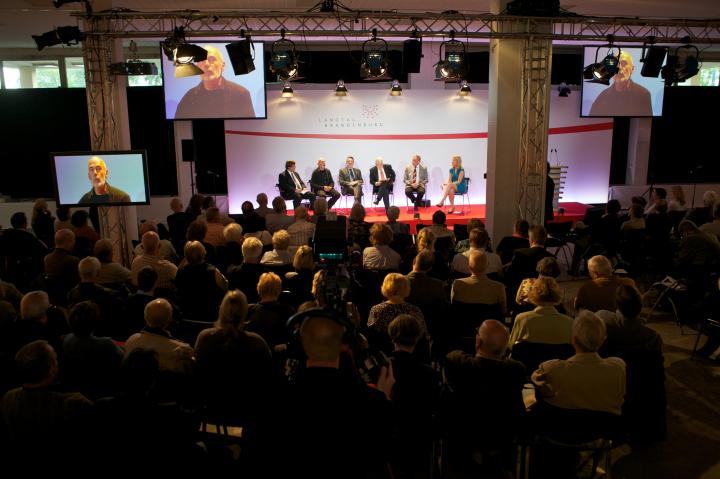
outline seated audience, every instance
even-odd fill
[[[382,270],[395,270],[399,269],[401,256],[389,246],[393,238],[392,232],[388,226],[384,224],[376,223],[370,228],[370,241],[372,246],[368,247],[363,250],[363,267],[367,269]]]
[[[620,285],[616,291],[617,311],[600,310],[596,312],[597,316],[604,321],[607,331],[607,336],[601,350],[604,356],[615,356],[622,357],[629,352],[653,352],[662,354],[662,340],[659,334],[646,326],[640,316],[642,309],[642,298],[640,293],[633,285]]]
[[[26,291],[36,285],[44,269],[43,261],[48,252],[46,245],[36,238],[28,229],[28,222],[25,213],[17,212],[11,216],[11,228],[2,230],[0,236],[0,256],[2,268],[3,279],[15,285],[21,290]]]
[[[299,206],[294,209],[294,215],[295,221],[287,227],[287,232],[290,236],[290,244],[291,248],[309,244],[309,240],[314,236],[315,230],[315,224],[309,221],[308,220],[308,213],[306,207],[302,206]]]
[[[242,215],[239,221],[245,233],[252,233],[266,230],[265,218],[260,216],[254,209],[253,204],[249,201],[244,201],[241,206]]]
[[[218,208],[214,206],[212,206],[205,211],[205,220],[207,227],[206,234],[203,241],[210,244],[216,248],[224,244],[224,237],[223,235],[224,225],[222,217]]]
[[[668,212],[679,211],[686,211],[687,207],[686,203],[685,196],[682,186],[676,185],[671,187],[671,192],[670,192],[672,199],[668,203]]]
[[[515,320],[509,340],[508,347],[512,348],[515,343],[519,341],[535,343],[552,344],[570,344],[573,318],[559,313],[555,307],[560,301],[562,297],[560,288],[554,279],[549,277],[541,277],[536,279],[530,290],[528,297],[529,302],[537,306],[533,311],[525,312],[518,315]]]
[[[586,309],[593,312],[603,309],[613,311],[616,309],[615,294],[618,287],[622,285],[627,285],[634,286],[634,281],[629,278],[622,278],[614,275],[612,266],[609,260],[605,256],[598,255],[588,259],[588,268],[591,279],[591,281],[585,283],[579,288],[575,301],[575,310]]]
[[[381,289],[382,296],[386,298],[385,302],[375,305],[370,309],[367,326],[381,338],[387,338],[387,327],[394,318],[401,314],[407,314],[417,319],[421,325],[422,330],[424,335],[428,333],[423,313],[418,307],[406,302],[406,298],[410,295],[410,281],[404,276],[398,273],[390,273],[385,277]]]
[[[504,317],[507,313],[506,296],[505,288],[502,283],[489,279],[486,273],[488,264],[487,255],[484,251],[476,250],[470,252],[469,259],[469,269],[472,276],[465,278],[457,279],[452,283],[451,298],[451,302],[457,302],[475,304],[498,305]]]
[[[354,203],[351,209],[348,225],[348,240],[354,250],[355,249],[362,251],[372,244],[371,238],[371,224],[365,221],[366,215],[366,211],[363,205],[359,203]],[[388,227],[390,230],[392,233],[392,228]]]
[[[608,201],[606,206],[605,213],[599,220],[588,224],[590,228],[590,234],[592,243],[601,245],[609,255],[613,255],[617,252],[620,242],[620,230],[622,221],[619,215],[622,206],[618,200],[613,199]],[[638,211],[644,211],[644,202]]]
[[[538,278],[543,277],[549,277],[557,280],[561,273],[559,265],[556,258],[552,257],[546,257],[538,262],[537,267]],[[537,278],[526,278],[521,283],[517,291],[515,300],[518,305],[524,305],[529,304],[528,297],[530,290]],[[562,301],[559,305],[562,305]]]
[[[184,210],[183,205],[180,199],[176,198],[173,198],[170,203],[170,207],[173,212],[170,216],[169,214],[166,219],[169,231],[170,240],[176,252],[177,251],[183,251],[184,245],[186,238],[187,230],[191,222],[196,218],[185,211]]]
[[[260,193],[256,196],[256,200],[258,207],[254,210],[260,217],[265,218],[269,214],[273,212],[274,210],[268,207],[268,196],[264,193]]]
[[[288,333],[286,325],[288,319],[294,314],[294,310],[289,306],[278,301],[282,288],[282,283],[280,278],[277,274],[270,272],[261,275],[257,284],[257,293],[260,299],[258,303],[250,305],[245,330],[259,334],[268,344],[272,351],[276,346],[286,344],[288,339]]]
[[[290,237],[287,231],[282,228],[274,233],[272,238],[273,250],[265,253],[260,262],[261,264],[270,265],[287,265],[292,263],[293,257],[292,253],[289,251],[290,241]]]
[[[244,239],[242,226],[237,223],[230,223],[224,227],[223,232],[224,243],[220,246],[216,248],[216,265],[221,272],[226,273],[229,266],[241,264],[243,259],[242,254],[242,244]]]
[[[71,217],[71,221],[76,239],[76,252],[79,257],[83,258],[87,256],[92,252],[95,242],[100,239],[99,234],[89,225],[89,215],[87,211],[83,210],[75,210]]]
[[[386,225],[390,228],[394,235],[405,235],[410,234],[408,224],[398,222],[400,214],[400,209],[396,206],[390,206],[386,212],[387,220]],[[351,221],[352,219],[352,213],[351,215]]]
[[[137,276],[139,272],[143,267],[148,266],[152,267],[158,274],[158,280],[156,285],[157,289],[174,290],[174,281],[177,271],[177,266],[170,262],[160,257],[159,248],[160,239],[157,233],[150,231],[145,233],[142,237],[143,254],[134,258],[131,266],[132,280],[133,284],[137,286]],[[191,224],[190,230],[195,225],[205,223],[196,221]],[[188,234],[188,241],[192,241],[189,229]]]
[[[407,298],[407,302],[416,305],[422,310],[429,310],[447,304],[446,284],[438,279],[429,276],[435,261],[435,256],[431,251],[423,250],[416,255],[413,264],[413,270],[409,273],[406,276],[410,283],[410,294]]]
[[[77,268],[79,260],[73,253],[75,241],[75,235],[70,229],[60,229],[55,234],[55,249],[44,258],[45,273],[47,290],[56,304],[63,306],[67,304],[67,294],[79,281],[79,277]]]
[[[537,277],[537,263],[543,258],[553,256],[545,248],[545,244],[547,237],[546,229],[541,225],[535,225],[530,228],[529,236],[530,248],[522,248],[516,249],[510,265],[507,270],[508,284],[513,291],[518,287],[522,280],[526,278]]]
[[[468,238],[458,241],[455,247],[455,253],[459,254],[467,251],[470,247],[469,232],[475,229],[485,230],[485,224],[479,219],[475,218],[471,218],[466,225],[466,230],[468,233]]]
[[[483,229],[476,228],[469,231],[468,246],[464,252],[456,254],[452,262],[451,268],[454,272],[462,274],[470,274],[469,265],[469,256],[472,251],[480,251],[484,252],[488,263],[486,274],[497,274],[501,273],[503,268],[501,258],[496,254],[487,251],[489,240],[489,234]]]
[[[454,232],[447,228],[445,224],[446,218],[445,214],[442,210],[438,210],[433,213],[432,220],[432,225],[427,227],[435,236],[436,241],[440,238],[449,237],[451,250],[454,250],[455,244],[455,237]]]
[[[98,284],[101,266],[97,258],[93,257],[86,257],[78,263],[78,270],[80,278],[80,283],[68,292],[68,306],[72,308],[76,304],[83,301],[91,301],[98,305],[101,311],[102,321],[96,325],[97,333],[104,335],[113,335],[124,314],[124,305],[121,295],[116,291]]]
[[[160,239],[158,247],[158,254],[161,258],[173,263],[176,263],[178,259],[177,253],[172,243],[166,239]],[[140,226],[139,234],[141,238],[147,231],[153,231],[159,235],[158,227],[153,221],[144,221]],[[138,256],[144,253],[142,242],[139,242],[134,249],[134,256]]]
[[[714,213],[713,221],[705,224],[699,227],[700,231],[701,231],[707,234],[713,235],[719,239],[720,239],[720,204],[715,206]]]
[[[208,226],[203,217],[200,217],[191,223],[188,228],[186,237],[186,241],[198,241],[202,243],[205,248],[207,261],[214,265],[215,261],[215,247],[204,239],[207,237]]]
[[[280,230],[286,230],[294,222],[294,218],[288,215],[285,200],[280,196],[278,196],[273,199],[272,204],[273,211],[269,213],[265,216],[266,230],[271,234],[273,234]]]
[[[126,319],[122,321],[120,326],[114,337],[120,341],[125,342],[129,336],[142,330],[145,325],[145,308],[155,297],[155,289],[158,277],[157,273],[151,266],[145,266],[138,272],[137,279],[137,291],[129,296],[126,303]]]
[[[526,248],[530,248],[529,235],[529,223],[525,220],[519,220],[515,222],[513,234],[510,236],[503,237],[497,247],[497,253],[501,258],[503,264],[505,265],[511,262],[516,249]]]
[[[61,229],[68,229],[72,230],[73,226],[70,220],[71,216],[71,209],[66,206],[58,206],[56,209],[56,214],[57,218],[54,223],[54,227],[55,233]]]
[[[703,205],[702,207],[696,207],[688,211],[684,219],[693,222],[697,227],[713,221],[713,214],[715,206],[718,202],[717,193],[711,190],[704,193],[702,197]]]
[[[245,294],[249,302],[252,303],[259,301],[259,297],[256,290],[259,278],[264,271],[264,267],[260,264],[260,260],[263,246],[261,241],[254,237],[244,238],[242,246],[243,263],[237,266],[231,266],[227,272],[230,290],[239,289]]]
[[[633,230],[644,230],[646,226],[644,215],[644,212],[642,206],[638,204],[635,204],[631,206],[629,213],[630,213],[630,218],[622,224],[621,229],[622,231]]]
[[[25,294],[20,302],[19,317],[11,329],[12,338],[9,338],[8,352],[12,357],[22,346],[36,340],[46,340],[56,352],[62,353],[62,342],[65,335],[70,332],[66,318],[60,309],[50,305],[48,294],[43,291],[32,291]]]
[[[668,207],[667,196],[667,190],[663,188],[655,188],[653,195],[653,202],[645,209],[644,213],[647,215],[658,213],[662,210],[666,212]]]
[[[49,248],[54,248],[54,223],[55,219],[49,210],[45,199],[37,199],[33,206],[31,221],[31,228],[37,239],[44,243]]]
[[[293,264],[294,271],[286,273],[285,280],[287,288],[292,294],[296,305],[313,299],[312,290],[313,278],[315,274],[315,269],[314,254],[312,250],[309,246],[305,245],[299,247],[293,258]]]
[[[175,279],[178,302],[183,314],[183,318],[192,320],[209,322],[217,316],[219,305],[228,287],[228,282],[219,270],[205,261],[205,249],[199,241],[188,241],[185,246],[184,252],[186,263],[178,269]]]

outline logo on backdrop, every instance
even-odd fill
[[[325,128],[336,130],[337,129],[371,129],[380,128],[384,126],[379,105],[362,105],[359,114],[355,115],[323,115],[318,118],[318,123]]]

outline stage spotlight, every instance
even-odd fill
[[[226,49],[232,65],[233,69],[235,75],[242,75],[250,73],[255,70],[254,59],[254,47],[251,40],[250,35],[246,35],[243,29],[240,36],[244,39],[233,42],[226,45]]]
[[[348,92],[347,88],[343,80],[339,80],[337,83],[335,91],[335,95],[338,96],[347,96]]]
[[[158,71],[157,67],[154,63],[142,61],[139,57],[137,51],[138,50],[137,45],[134,41],[131,41],[129,47],[130,54],[128,59],[125,62],[111,63],[108,68],[110,74],[125,76],[158,75]]]
[[[294,91],[289,82],[285,82],[285,83],[282,90],[281,95],[282,98],[292,98],[294,95]]]
[[[662,77],[664,78],[666,85],[670,85],[685,81],[699,73],[700,67],[699,50],[696,46],[689,44],[690,38],[686,37],[682,39],[686,44],[676,48],[673,55],[668,55],[667,63],[662,69]]]
[[[284,81],[295,80],[299,79],[299,67],[297,57],[295,51],[295,44],[290,40],[285,39],[285,29],[281,29],[281,39],[275,41],[272,45],[272,51],[270,61],[270,70],[277,75],[279,80]]]
[[[362,46],[362,61],[360,71],[361,77],[366,80],[386,80],[390,79],[388,75],[389,60],[388,59],[388,46],[385,40],[377,38],[377,29],[373,29],[371,39],[365,41]]]
[[[397,80],[393,80],[391,85],[390,94],[392,96],[401,96],[402,94],[402,86],[401,86],[399,81]]]
[[[64,44],[68,46],[76,45],[86,37],[84,35],[77,26],[65,26],[63,27],[59,27],[55,30],[39,35],[32,35],[37,45],[38,50],[41,50],[46,47],[54,46],[60,44]]]
[[[460,83],[460,86],[458,92],[458,96],[468,96],[471,92],[472,91],[467,81],[463,79]]]
[[[641,76],[648,77],[657,78],[661,71],[667,52],[667,48],[654,46],[655,40],[655,36],[650,36],[643,46],[643,51],[640,61],[643,65],[641,71]]]
[[[175,61],[175,57],[176,49],[181,45],[185,43],[185,36],[183,27],[175,27],[173,31],[165,40],[161,42],[161,47],[166,57],[169,61]]]
[[[464,78],[467,74],[466,55],[465,43],[455,40],[455,32],[451,30],[450,34],[451,40],[442,42],[440,46],[440,58],[443,58],[436,63],[435,68],[436,81],[458,81]],[[442,53],[444,48],[444,58]]]
[[[571,90],[569,86],[564,82],[560,82],[562,83],[558,86],[559,97],[567,97],[571,94]]]
[[[208,52],[203,48],[195,44],[183,43],[176,48],[174,58],[175,65],[182,65],[200,62],[206,60]]]
[[[590,83],[597,83],[609,85],[609,81],[617,72],[619,68],[619,58],[621,53],[621,49],[613,45],[612,35],[608,35],[608,44],[597,47],[594,63],[585,67],[583,74],[584,79]],[[600,49],[605,47],[609,48],[608,53],[602,62],[598,62],[598,56]],[[612,53],[617,48],[617,54]]]

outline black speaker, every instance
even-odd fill
[[[254,47],[250,39],[246,37],[246,39],[230,43],[225,46],[232,65],[235,75],[240,75],[247,74],[255,70],[255,67],[253,59]]]
[[[409,73],[419,73],[421,68],[422,48],[421,40],[409,39],[403,42],[402,73],[406,74]]]
[[[195,143],[193,139],[181,139],[182,147],[182,162],[195,162]]]
[[[667,52],[667,48],[663,47],[649,47],[645,53],[644,59],[642,60],[643,64],[641,74],[644,77],[652,77],[657,78],[661,71],[662,65],[665,59]]]

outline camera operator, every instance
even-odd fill
[[[311,309],[302,314],[306,315],[300,327],[300,341],[306,357],[306,367],[298,371],[294,383],[288,386],[287,394],[283,395],[283,403],[291,405],[278,419],[279,442],[275,442],[280,449],[274,456],[283,460],[272,462],[283,476],[295,475],[318,478],[331,477],[385,477],[387,468],[386,461],[392,428],[389,395],[395,381],[390,367],[382,367],[376,388],[371,388],[350,373],[340,368],[340,358],[346,329],[336,317],[334,311]]]

